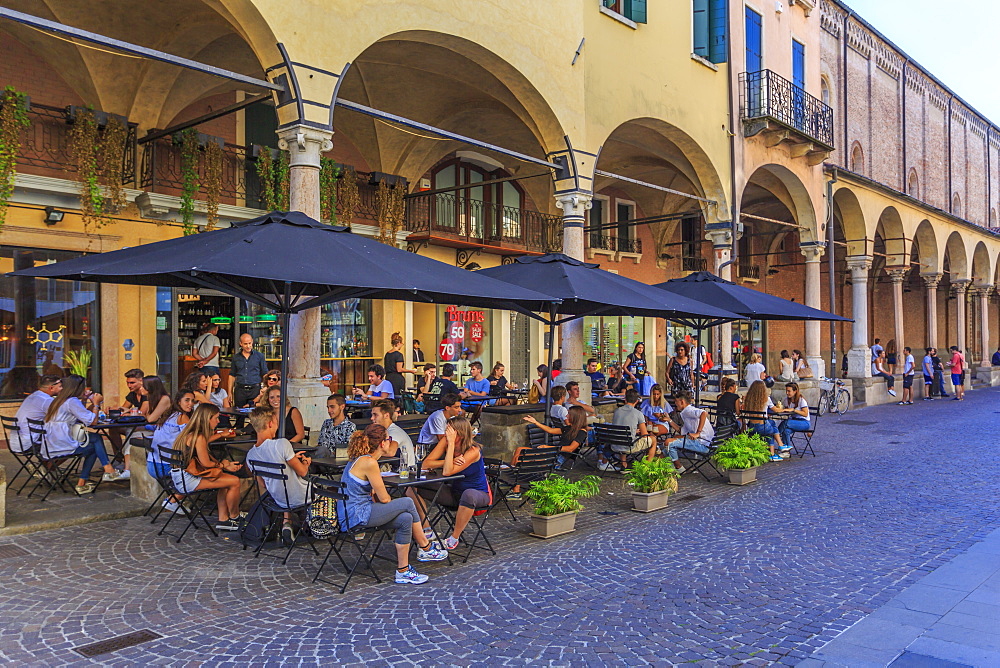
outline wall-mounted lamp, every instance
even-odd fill
[[[54,225],[61,222],[66,214],[52,206],[48,206],[44,208],[45,213],[44,222],[48,225]]]

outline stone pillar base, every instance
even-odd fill
[[[812,370],[815,378],[827,377],[827,375],[825,359],[820,356],[816,357],[806,357],[806,360],[809,366]]]
[[[302,414],[305,426],[309,427],[316,438],[324,420],[329,417],[326,408],[326,400],[331,392],[317,379],[288,379],[288,398],[292,406],[297,407]]]
[[[849,350],[847,355],[848,359],[848,377],[853,378],[863,379],[872,377],[871,370],[871,351],[868,347],[860,348],[854,347]]]
[[[989,387],[993,387],[1000,386],[1000,367],[995,367],[989,366],[987,367],[979,367],[976,371],[977,375],[976,377],[978,384]]]

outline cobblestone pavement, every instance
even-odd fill
[[[816,441],[819,456],[763,467],[757,484],[739,488],[686,476],[667,510],[645,516],[628,512],[629,500],[620,481],[606,481],[601,498],[587,503],[576,533],[549,541],[530,539],[524,510],[516,523],[498,513],[489,520],[499,556],[475,555],[468,565],[422,564],[432,580],[420,587],[358,582],[344,595],[310,582],[316,559],[301,551],[284,567],[276,559],[252,559],[232,542],[198,532],[179,545],[156,533],[146,520],[135,518],[0,539],[0,546],[16,545],[30,554],[0,559],[0,660],[9,665],[115,664],[172,665],[271,663],[362,665],[619,665],[700,663],[704,665],[794,665],[923,576],[1000,527],[995,478],[1000,472],[1000,458],[995,456],[998,389],[971,392],[966,402],[936,401],[905,407],[885,406],[822,418]],[[71,648],[140,629],[150,629],[166,637],[86,661]]]

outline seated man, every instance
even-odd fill
[[[475,361],[470,364],[471,377],[466,382],[465,387],[461,392],[462,399],[469,399],[473,397],[488,397],[491,383],[483,376],[483,365],[480,361]],[[474,410],[484,403],[493,403],[489,399],[476,399],[471,401],[463,401],[463,408],[468,411]]]
[[[641,451],[647,451],[650,458],[655,450],[655,439],[649,435],[646,425],[646,419],[642,412],[637,408],[640,398],[638,391],[631,389],[625,393],[625,404],[617,409],[613,415],[612,424],[629,427],[629,432],[632,439],[632,445],[625,449],[614,450],[620,458],[621,469],[627,469],[627,455]],[[612,454],[607,452],[599,452],[599,469],[606,471],[615,468],[607,458]]]
[[[62,379],[54,375],[42,375],[39,381],[39,389],[25,398],[18,409],[15,416],[19,430],[15,433],[10,435],[11,441],[7,446],[12,452],[25,453],[31,450],[31,434],[28,423],[28,419],[44,422],[46,413],[53,399],[62,388]]]
[[[327,398],[327,407],[329,418],[323,422],[320,431],[317,450],[314,454],[318,458],[335,457],[338,448],[347,449],[351,435],[357,428],[355,424],[346,417],[346,398],[340,394],[333,394]]]
[[[355,399],[372,401],[371,400],[383,398],[395,399],[394,389],[391,383],[385,379],[385,370],[380,364],[373,364],[368,369],[368,377],[370,385],[366,393],[356,386],[354,389],[354,395]]]
[[[607,378],[598,369],[599,361],[595,358],[591,358],[587,360],[586,375],[591,378],[593,393],[597,396],[603,396],[607,394]]]
[[[593,406],[581,400],[580,395],[581,390],[578,382],[574,381],[570,381],[566,383],[565,387],[567,391],[567,406],[579,406],[590,416],[596,415],[596,411]]]
[[[431,393],[439,397],[443,397],[447,394],[456,394],[461,396],[461,391],[453,380],[455,371],[455,367],[452,363],[447,363],[442,366],[441,376],[432,380],[431,387]]]
[[[268,478],[263,479],[267,492],[281,508],[291,508],[304,506],[309,483],[305,480],[312,459],[303,452],[295,453],[292,444],[287,438],[276,439],[278,424],[278,413],[273,407],[268,406],[254,408],[249,415],[249,420],[257,435],[256,445],[248,451],[246,460],[287,465],[283,473],[288,477],[285,481]],[[281,535],[282,542],[288,545],[294,542],[295,534],[290,513],[285,513]],[[254,468],[250,462],[249,467]]]
[[[660,447],[665,447],[678,472],[683,473],[686,469],[679,463],[679,450],[683,449],[701,453],[707,453],[715,435],[714,428],[709,420],[707,411],[696,407],[692,405],[693,397],[689,391],[681,391],[674,397],[676,406],[682,421],[680,437],[670,438]],[[651,449],[648,458],[652,459],[655,451]]]
[[[377,401],[372,405],[371,423],[380,425],[386,429],[389,436],[396,445],[395,449],[389,452],[390,457],[399,454],[401,466],[411,467],[416,465],[415,449],[411,439],[403,429],[394,422],[398,410],[394,401],[386,399]]]
[[[450,418],[460,416],[464,413],[461,403],[461,396],[457,393],[448,393],[443,396],[441,402],[442,408],[429,415],[418,436],[418,443],[424,455],[432,450],[444,440],[447,423]]]

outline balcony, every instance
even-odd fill
[[[700,272],[708,270],[706,258],[701,257],[682,257],[682,271],[687,272]]]
[[[641,254],[642,250],[641,241],[637,239],[633,239],[595,234],[589,235],[589,245],[591,249],[615,252]]]
[[[411,233],[408,238],[409,243],[427,242],[464,249],[477,249],[500,252],[500,254],[541,253],[557,249],[557,244],[561,245],[558,234],[561,227],[561,217],[476,199],[461,194],[439,193],[432,195],[413,195],[406,198],[406,227]]]
[[[737,261],[736,266],[736,274],[738,279],[745,283],[759,283],[761,276],[761,270],[760,266]]]
[[[833,109],[786,79],[769,70],[762,70],[758,72],[740,74],[740,103],[745,137],[761,135],[767,146],[776,146],[782,143],[787,144],[792,157],[804,157],[810,165],[822,162],[834,149]]]

